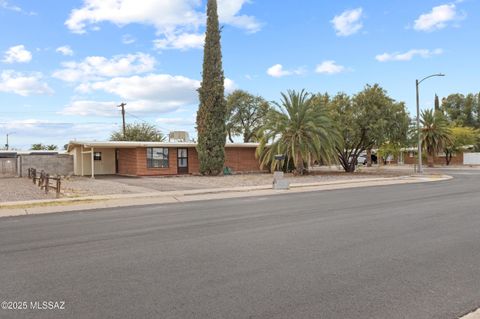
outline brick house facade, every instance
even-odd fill
[[[409,164],[413,165],[418,163],[417,157],[417,153],[412,151],[410,152],[405,152],[404,155],[403,160],[404,158],[404,164]],[[464,159],[463,152],[458,152],[460,153],[453,154],[450,164],[451,165],[463,165],[464,161]],[[444,154],[438,154],[440,155],[434,157],[434,165],[443,166],[441,165],[446,165],[446,159]],[[427,160],[426,155],[423,159],[424,166],[425,165],[427,165]]]
[[[199,174],[199,162],[195,143],[155,143],[133,142],[70,142],[68,151],[74,156],[75,170],[75,175],[99,175],[114,174],[132,176],[165,176],[189,174],[194,175]],[[225,148],[226,155],[225,166],[235,173],[261,172],[259,161],[255,156],[256,149],[258,144],[251,143],[243,144],[227,144]],[[101,162],[108,160],[108,164]]]

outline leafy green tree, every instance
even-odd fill
[[[154,125],[146,123],[136,123],[132,124],[127,124],[125,131],[125,137],[123,134],[123,130],[121,129],[112,133],[110,139],[112,141],[128,141],[151,142],[164,142],[165,138],[164,134],[159,130]]]
[[[453,143],[452,133],[447,120],[441,112],[435,112],[430,109],[422,111],[421,116],[421,133],[422,147],[426,150],[427,156],[427,162],[429,167],[433,167],[436,154],[444,151],[445,148]]]
[[[330,163],[336,160],[336,149],[341,139],[332,120],[329,116],[326,108],[320,104],[309,94],[303,90],[300,92],[290,91],[286,94],[282,93],[282,98],[280,103],[273,103],[277,106],[268,113],[265,125],[261,128],[263,132],[257,152],[262,168],[270,166],[270,170],[274,170],[276,163],[274,159],[275,155],[281,154],[286,156],[287,161],[292,160],[297,174],[304,174],[306,171],[305,164],[309,165],[312,162],[316,160]]]
[[[45,148],[45,149],[50,151],[54,151],[58,150],[58,146],[53,144],[49,145],[48,144]]]
[[[393,143],[405,143],[408,130],[408,116],[403,103],[398,103],[389,97],[386,91],[377,84],[372,86],[368,85],[359,93],[352,98],[343,93],[337,94],[329,103],[329,111],[334,121],[339,128],[343,140],[342,147],[337,149],[337,151],[340,163],[346,172],[354,172],[359,155],[363,152],[368,151],[376,146],[378,147],[386,142]]]
[[[445,146],[444,151],[446,158],[446,165],[450,165],[453,155],[454,154],[462,151],[464,147],[470,146],[474,147],[479,144],[480,138],[480,131],[471,127],[451,127],[452,138]]]
[[[258,141],[258,137],[257,134],[260,127],[264,124],[266,116],[270,109],[269,103],[259,96],[255,96],[245,91],[237,90],[227,96],[227,120],[226,124],[229,140],[233,143],[233,137],[241,135],[243,136],[243,142],[245,143]]]
[[[462,94],[451,94],[446,98],[442,100],[442,108],[448,117],[449,120],[458,126],[466,126],[471,127],[480,128],[480,93],[478,94],[467,94],[466,96]]]
[[[30,148],[30,150],[38,151],[41,150],[46,150],[46,146],[44,144],[40,143],[36,144],[32,144]]]
[[[434,105],[434,110],[436,111],[440,111],[440,105],[439,98],[437,94],[435,94]]]
[[[225,147],[227,131],[225,122],[227,114],[226,103],[224,95],[224,76],[222,64],[221,39],[216,0],[208,0],[207,7],[207,27],[204,50],[202,81],[199,91],[199,96],[200,104],[196,120],[198,136],[198,144],[197,149],[200,165],[199,170],[202,175],[217,175],[222,172],[225,160]]]

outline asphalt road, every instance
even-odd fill
[[[480,170],[474,171],[453,171],[456,179],[443,182],[295,194],[286,196],[259,197],[155,206],[115,209],[0,219],[0,301],[24,302],[65,301],[65,310],[0,310],[0,318],[294,318],[456,318],[480,306]]]

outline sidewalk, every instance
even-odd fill
[[[442,175],[424,175],[422,176],[407,176],[387,178],[377,178],[342,181],[335,181],[315,183],[298,183],[290,185],[290,190],[273,190],[271,185],[207,189],[180,191],[156,192],[137,194],[121,194],[45,200],[39,200],[8,202],[0,204],[0,217],[75,211],[120,207],[175,203],[232,198],[286,194],[315,191],[326,191],[339,189],[365,187],[431,182],[448,180],[453,177]]]

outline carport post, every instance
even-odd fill
[[[81,166],[81,175],[83,178],[84,174],[84,159],[83,144],[80,148],[80,152]]]
[[[94,171],[94,149],[95,148],[91,147],[91,178],[93,179],[95,178]]]

